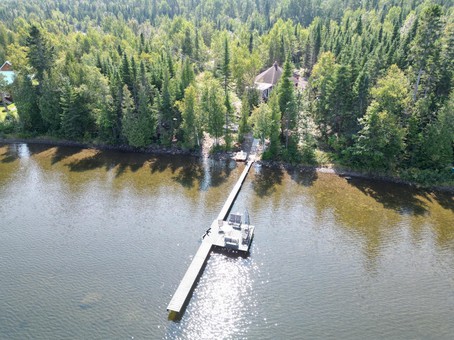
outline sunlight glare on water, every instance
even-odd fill
[[[169,328],[167,339],[238,339],[247,337],[249,326],[257,311],[257,294],[253,291],[254,281],[253,277],[258,275],[257,268],[251,257],[246,258],[236,255],[213,252],[201,277],[193,297],[189,303],[184,317],[180,322]]]
[[[249,257],[213,251],[180,319],[169,320],[166,308],[200,244],[200,237],[216,217],[244,167],[233,162],[177,156],[164,156],[28,144],[0,145],[0,339],[230,339],[452,339],[454,330],[454,197],[448,194],[427,192],[406,186],[319,173],[253,166],[231,211],[243,212],[246,208],[256,229]]]

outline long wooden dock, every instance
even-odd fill
[[[199,248],[180,283],[167,308],[167,311],[180,313],[209,255],[213,245],[218,243],[218,232],[217,234],[219,220],[225,220],[237,196],[248,173],[255,159],[254,156],[251,156],[246,166],[237,182],[228,197],[216,220],[213,221],[210,227],[211,233],[204,238]]]
[[[204,240],[198,250],[185,274],[167,308],[168,311],[180,312],[202,268],[210,252],[212,247],[212,243],[207,240]]]
[[[223,220],[227,217],[228,213],[232,206],[238,194],[247,175],[254,161],[252,158],[246,165],[246,166],[237,182],[232,190],[229,195],[226,201],[217,218],[219,220]]]

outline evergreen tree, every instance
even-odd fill
[[[44,126],[38,105],[38,99],[35,88],[30,77],[19,74],[15,80],[13,90],[13,95],[15,99],[15,103],[19,117],[21,127],[24,131],[39,132],[44,132]]]
[[[352,89],[354,98],[354,108],[357,113],[359,117],[363,116],[367,107],[368,99],[368,94],[370,81],[370,77],[368,72],[364,67],[357,77],[354,84]]]
[[[140,133],[138,130],[139,125],[138,122],[138,117],[133,100],[132,95],[127,86],[128,85],[124,85],[122,91],[122,134],[126,139],[129,145],[137,147],[137,146],[141,146],[141,138]]]
[[[331,126],[331,133],[330,146],[338,152],[348,145],[353,133],[357,131],[357,117],[355,117],[353,113],[352,82],[351,70],[349,66],[340,65],[336,68],[333,80],[333,88],[329,96],[329,103],[330,109],[327,118],[329,126]]]
[[[249,40],[248,48],[250,55],[253,51],[254,45],[254,40],[253,35],[254,34],[250,33]]]
[[[72,140],[78,140],[82,138],[86,132],[87,122],[87,113],[85,103],[86,103],[82,94],[83,89],[77,89],[72,86],[68,79],[64,85],[60,101],[61,109],[62,107],[61,127],[63,136],[67,139]]]
[[[55,74],[51,71],[49,74],[45,71],[42,83],[42,93],[39,99],[39,110],[41,114],[43,120],[51,133],[55,133],[60,130],[60,126],[62,111],[60,103],[61,91],[60,83],[57,79]]]
[[[285,143],[285,147],[288,148],[290,135],[295,128],[297,124],[297,110],[295,97],[294,90],[294,85],[292,79],[292,75],[290,59],[289,56],[284,64],[284,68],[278,89],[279,107],[280,111],[282,115],[281,130],[281,138]]]
[[[223,58],[221,68],[221,72],[223,79],[224,94],[225,120],[225,130],[224,137],[225,135],[226,148],[229,149],[231,145],[231,139],[229,125],[230,127],[230,117],[233,110],[232,106],[230,102],[229,89],[229,84],[231,76],[230,57],[230,51],[228,42],[227,37],[225,37],[223,46],[224,46],[223,54]]]
[[[123,133],[129,145],[136,147],[147,147],[151,142],[156,130],[157,122],[157,113],[152,107],[149,99],[149,95],[146,92],[144,87],[140,85],[138,92],[138,104],[136,108],[131,94],[126,85],[123,87],[122,118],[122,123]]]
[[[185,30],[185,35],[182,46],[182,53],[187,56],[190,57],[192,57],[193,49],[191,35],[191,31],[189,27],[188,26]]]
[[[199,61],[200,56],[200,52],[199,35],[198,31],[196,28],[195,34],[194,51],[194,57],[196,61]]]
[[[328,138],[332,133],[332,127],[331,127],[333,107],[331,98],[335,87],[335,75],[339,66],[335,61],[334,55],[330,52],[327,52],[322,54],[313,69],[310,80],[310,86],[309,90],[313,104],[313,110],[314,120],[318,126],[322,139],[326,143],[328,142]]]
[[[201,133],[200,120],[198,115],[197,92],[195,86],[191,85],[185,89],[185,93],[184,100],[182,106],[182,127],[184,143],[190,150],[196,146],[194,145],[200,146],[200,131]]]
[[[102,128],[101,132],[104,140],[108,141],[115,144],[121,141],[122,137],[122,112],[123,90],[123,83],[119,72],[114,72],[111,77],[110,84],[110,91],[113,101],[112,109],[105,112],[102,118],[101,124]]]
[[[41,84],[44,76],[44,72],[49,71],[53,64],[54,60],[54,51],[53,47],[49,46],[48,42],[39,29],[35,26],[31,26],[29,33],[29,35],[26,40],[26,45],[28,48],[27,56],[30,64],[36,72],[35,76],[38,81],[38,83]],[[41,89],[39,85],[38,89]]]
[[[418,25],[417,32],[411,50],[411,59],[415,69],[416,74],[414,83],[413,100],[415,101],[422,96],[425,97],[433,90],[437,80],[437,71],[439,67],[441,46],[440,41],[442,25],[441,22],[442,9],[439,5],[429,4],[423,8]],[[421,84],[423,87],[421,91]]]
[[[182,60],[182,65],[180,70],[179,83],[179,87],[176,96],[175,100],[181,100],[184,96],[184,92],[187,87],[195,80],[195,75],[193,70],[192,65],[189,60],[189,58],[184,58],[184,60]]]
[[[224,105],[224,95],[222,90],[217,81],[213,79],[206,80],[202,91],[201,102],[201,107],[204,117],[204,121],[206,125],[207,132],[215,138],[215,145],[218,146],[219,139],[222,135],[223,126],[225,121],[225,113],[226,109]]]
[[[272,91],[271,95],[268,103],[271,110],[271,122],[272,122],[270,134],[270,146],[269,151],[264,156],[277,157],[280,151],[280,141],[281,127],[282,115],[279,106],[279,97],[276,91]]]
[[[121,75],[123,83],[127,85],[128,89],[132,94],[133,90],[133,77],[129,59],[126,54],[123,54],[122,64],[121,69]]]
[[[241,109],[239,126],[238,131],[238,142],[242,142],[246,133],[250,131],[250,127],[248,123],[250,112],[249,96],[247,92],[246,91],[243,95],[242,100],[242,104]]]
[[[169,71],[164,67],[164,73],[163,84],[161,94],[159,126],[160,136],[161,143],[165,144],[169,144],[172,142],[174,134],[174,111],[172,103],[173,103],[171,96],[170,89],[170,78]]]

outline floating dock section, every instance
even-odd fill
[[[248,173],[254,161],[254,156],[250,156],[247,164],[240,177],[228,197],[216,220],[214,220],[202,241],[202,243],[194,257],[184,276],[172,298],[167,308],[167,311],[178,313],[180,313],[208,257],[214,244],[221,247],[219,232],[222,223],[226,223],[225,220],[237,196]],[[248,251],[249,245],[246,247],[238,247],[239,250],[244,251]],[[253,233],[254,228],[251,225]]]

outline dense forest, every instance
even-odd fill
[[[263,158],[308,164],[334,163],[370,172],[396,175],[409,180],[430,183],[453,183],[454,111],[454,8],[449,0],[427,1],[415,0],[140,0],[4,0],[0,5],[0,61],[10,60],[16,73],[15,82],[6,89],[11,93],[17,108],[17,117],[10,113],[0,125],[0,132],[37,136],[42,135],[71,140],[146,148],[152,145],[172,146],[190,150],[199,148],[203,137],[209,134],[219,148],[230,149],[250,131],[267,146]],[[263,102],[254,87],[254,77],[276,62],[283,67],[283,76],[267,101]],[[290,78],[295,70],[309,81],[304,91],[296,90]]]

